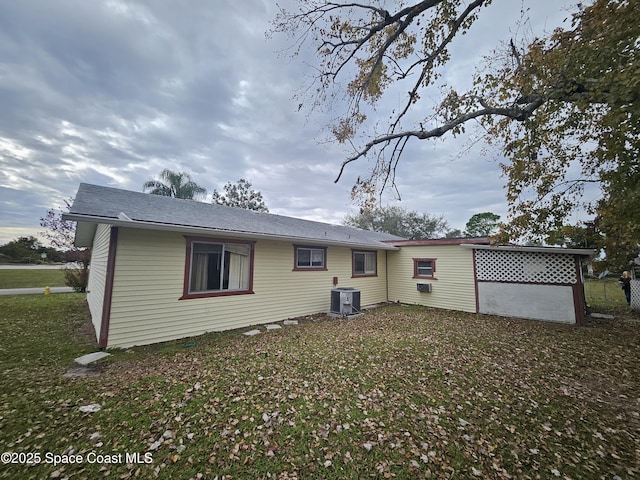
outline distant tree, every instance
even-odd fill
[[[485,212],[483,213],[475,214],[470,218],[465,227],[464,237],[485,237],[498,232],[500,216],[490,212]]]
[[[41,259],[40,256],[39,249],[42,247],[38,239],[32,236],[27,237],[20,237],[0,247],[0,253],[4,254],[11,262],[22,263],[36,263]]]
[[[8,261],[18,263],[62,262],[63,258],[63,253],[54,248],[43,246],[36,237],[30,236],[28,237],[20,237],[0,247],[0,252],[5,256]]]
[[[75,245],[75,237],[76,223],[62,219],[62,210],[56,209],[49,209],[45,217],[40,218],[40,225],[47,229],[41,233],[54,247],[63,250],[65,255],[71,255],[76,263],[81,264],[80,268],[64,268],[65,284],[71,287],[78,292],[86,292],[88,282],[89,266],[91,258],[91,250],[86,248],[80,248]],[[69,199],[64,202],[68,211],[73,202],[73,199]]]
[[[445,235],[445,238],[459,238],[464,236],[463,232],[459,229],[454,229],[447,231]]]
[[[409,239],[421,239],[432,238],[443,235],[448,230],[448,225],[442,216],[433,216],[426,213],[421,214],[414,211],[409,211],[404,208],[397,206],[386,206],[363,211],[356,215],[346,215],[342,224],[359,228],[366,230],[389,233]]]
[[[175,172],[167,169],[161,171],[159,180],[151,179],[143,184],[143,191],[149,190],[150,195],[151,194],[176,198],[197,200],[206,196],[207,190],[194,182],[189,174],[185,172]]]
[[[212,196],[212,203],[262,212],[268,212],[269,210],[265,204],[261,192],[251,189],[252,183],[244,179],[241,179],[235,184],[227,182],[223,188],[224,192],[219,192],[215,189]]]

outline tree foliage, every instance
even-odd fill
[[[500,216],[491,212],[484,212],[482,213],[474,214],[466,224],[464,235],[466,237],[487,237],[496,233],[499,225]]]
[[[408,239],[421,239],[434,238],[443,235],[448,230],[448,225],[442,216],[433,216],[426,213],[420,213],[397,206],[387,206],[364,210],[360,213],[355,215],[348,215],[343,219],[343,224],[371,231],[382,232],[396,235]]]
[[[59,249],[67,251],[72,250],[78,250],[74,243],[75,239],[76,222],[66,220],[62,219],[62,210],[58,208],[53,208],[48,210],[45,216],[40,219],[40,226],[46,229],[41,234],[50,244]],[[71,206],[74,199],[71,198],[64,201],[67,211]]]
[[[596,0],[576,5],[570,24],[543,37],[525,41],[514,39],[498,48],[482,69],[470,76],[471,88],[461,92],[442,84],[444,69],[455,62],[450,46],[456,37],[474,33],[470,28],[485,8],[493,8],[491,0],[426,0],[407,5],[403,2],[345,3],[319,0],[299,3],[299,11],[282,11],[274,23],[274,31],[290,33],[298,44],[311,41],[319,55],[313,106],[328,104],[346,94],[348,106],[332,127],[336,140],[354,147],[352,153],[343,161],[337,181],[347,166],[366,157],[373,163],[369,173],[358,178],[351,194],[362,206],[373,205],[383,190],[394,186],[396,168],[408,142],[461,134],[469,124],[479,125],[486,131],[485,140],[502,148],[505,159],[502,166],[507,182],[507,198],[510,208],[503,239],[542,234],[561,225],[574,208],[587,208],[631,243],[638,240],[638,180],[640,85],[639,49],[640,15],[637,0]],[[594,201],[581,197],[588,183],[601,188],[602,196]],[[368,118],[374,111],[377,119],[388,118],[387,122],[377,123]],[[440,98],[434,109],[426,99]],[[523,2],[535,10],[535,2]]]
[[[85,292],[88,284],[89,268],[91,257],[91,250],[87,248],[80,248],[75,245],[75,240],[76,222],[62,219],[63,210],[59,209],[48,209],[46,216],[40,219],[40,226],[47,229],[40,234],[46,239],[55,247],[64,251],[67,261],[71,261],[80,265],[79,268],[64,268],[65,280],[65,284],[73,288],[78,292]],[[64,201],[67,211],[73,203],[73,199],[69,199]]]
[[[595,229],[595,223],[591,222],[585,225],[565,225],[558,229],[549,232],[544,243],[570,248],[574,248],[597,249],[602,248],[602,238]]]
[[[637,2],[599,0],[575,14],[570,29],[555,31],[547,40],[535,40],[522,55],[512,54],[513,61],[499,73],[498,80],[503,86],[495,92],[508,91],[516,101],[537,101],[541,103],[534,113],[520,122],[510,122],[507,118],[485,117],[483,122],[490,136],[502,142],[509,163],[503,164],[503,171],[508,178],[507,199],[512,206],[510,227],[513,233],[519,234],[528,230],[540,234],[559,227],[576,207],[585,207],[608,223],[619,227],[633,221],[633,212],[638,212],[640,196],[638,186],[638,156],[640,152],[640,65],[638,61],[640,18]],[[587,184],[596,184],[603,195],[595,201],[584,200],[582,194]],[[625,203],[625,208],[610,209],[611,202]],[[627,231],[638,242],[640,230]],[[488,90],[486,82],[479,94]]]
[[[618,234],[614,231],[609,230],[609,225],[603,225],[599,216],[593,221],[572,225],[565,225],[558,229],[550,231],[545,239],[545,243],[570,248],[579,248],[592,249],[599,253],[603,249],[606,253],[606,258],[597,260],[602,270],[607,269],[618,272],[629,269],[634,262],[640,255],[640,246],[636,240],[628,241],[628,238],[638,238],[628,233]],[[627,224],[630,229],[636,225]]]
[[[640,257],[640,175],[638,171],[640,167],[636,159],[635,166],[628,165],[620,169],[618,179],[612,182],[610,195],[600,200],[596,209],[596,216],[594,220],[594,228],[600,237],[600,246],[606,253],[608,267],[614,270],[625,270],[633,259]]]
[[[151,179],[143,184],[143,191],[149,190],[150,194],[165,196],[176,198],[197,200],[206,197],[207,190],[193,181],[190,174],[186,172],[175,172],[168,169],[165,169],[160,172],[159,179]]]
[[[241,179],[235,184],[228,182],[223,187],[224,192],[219,192],[215,189],[212,196],[212,202],[216,204],[242,208],[262,212],[267,212],[269,211],[260,192],[252,189],[252,183],[244,179]]]

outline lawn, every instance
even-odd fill
[[[62,269],[34,269],[25,268],[21,269],[0,269],[0,289],[37,287],[42,288],[46,286],[65,286],[64,273]]]
[[[581,327],[401,306],[382,307],[353,320],[336,320],[320,315],[301,319],[300,324],[248,337],[230,331],[114,353],[94,375],[71,378],[62,376],[77,355],[93,350],[82,294],[0,298],[1,375],[0,408],[0,450],[41,456],[35,466],[0,465],[0,478],[110,478],[217,479],[505,478],[626,479],[640,476],[640,326],[616,320]],[[99,403],[101,410],[82,414],[78,407]],[[73,463],[53,465],[55,458]]]
[[[618,277],[614,278],[608,278],[605,280],[589,279],[585,280],[585,294],[589,305],[599,310],[607,310],[613,313],[621,314],[628,309],[624,293],[618,284]]]

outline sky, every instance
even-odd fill
[[[0,1],[0,246],[21,236],[40,235],[39,219],[51,208],[64,208],[64,200],[74,196],[81,182],[142,192],[142,184],[166,168],[190,173],[194,181],[211,192],[245,177],[262,195],[271,213],[337,224],[359,210],[349,197],[354,180],[368,171],[366,160],[349,165],[340,182],[333,183],[348,152],[343,146],[327,142],[328,112],[299,108],[298,94],[307,86],[316,59],[310,47],[293,59],[286,51],[293,41],[284,35],[265,36],[277,12],[275,0],[144,0],[132,1],[40,0]],[[506,218],[507,208],[499,152],[481,155],[482,145],[447,138],[413,144],[401,160],[396,177],[402,201],[385,196],[382,203],[444,217],[452,228],[462,229],[473,214],[489,211]],[[467,37],[455,45],[456,59],[444,76],[452,85],[463,85],[483,56],[518,32],[515,26],[523,6],[522,0],[494,0]],[[571,1],[527,0],[530,33],[540,34],[562,24]]]

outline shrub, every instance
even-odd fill
[[[87,288],[88,280],[88,275],[89,271],[88,268],[71,268],[67,269],[64,269],[65,284],[73,288],[75,292],[81,293],[85,293]]]

